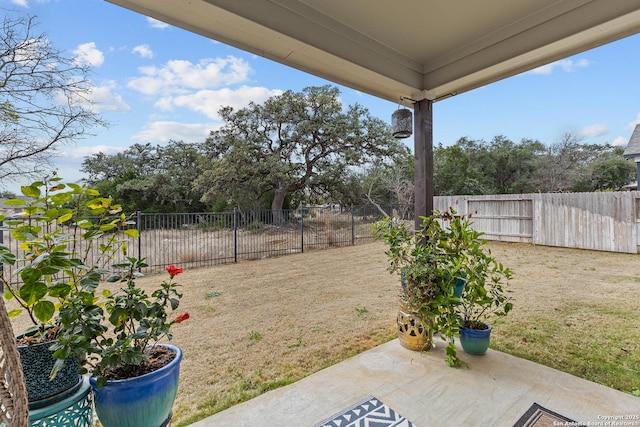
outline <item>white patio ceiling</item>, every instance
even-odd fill
[[[395,102],[401,97],[437,100],[473,89],[585,50],[640,32],[640,0],[186,0],[106,0],[137,12],[358,90]]]

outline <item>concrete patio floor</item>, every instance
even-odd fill
[[[444,343],[436,338],[437,348],[429,352],[416,352],[403,348],[396,339],[318,372],[291,385],[274,390],[195,423],[193,427],[280,426],[312,426],[371,395],[376,397],[419,427],[438,426],[512,426],[534,402],[585,425],[615,425],[640,426],[640,419],[617,419],[621,424],[606,424],[609,417],[640,416],[640,398],[522,359],[489,349],[485,356],[472,356],[460,351],[461,358],[469,364],[469,368],[448,368],[444,361]]]

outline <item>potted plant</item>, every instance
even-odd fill
[[[4,290],[4,297],[17,307],[9,312],[9,318],[24,313],[34,325],[18,336],[18,347],[23,367],[30,408],[35,409],[52,404],[65,398],[81,386],[81,378],[74,360],[67,360],[55,377],[50,377],[55,361],[49,348],[61,330],[57,307],[82,287],[97,287],[104,270],[103,263],[113,254],[116,243],[113,232],[126,221],[120,213],[120,207],[113,204],[111,199],[100,197],[97,191],[75,184],[65,184],[55,174],[21,188],[23,198],[7,200],[3,204],[19,209],[18,213],[8,218],[1,215],[2,231],[8,231],[15,243],[11,248],[0,244],[0,262],[5,268],[0,269],[0,283]]]
[[[459,307],[461,322],[459,330],[460,344],[466,353],[478,355],[485,354],[490,344],[491,327],[488,323],[488,318],[508,315],[513,307],[512,299],[509,293],[509,281],[512,276],[512,271],[504,266],[493,257],[490,250],[484,247],[485,241],[480,238],[481,234],[474,231],[469,233],[472,239],[468,249],[465,271],[467,276]]]
[[[461,298],[454,304],[447,305],[441,312],[440,326],[448,337],[459,335],[461,345],[464,351],[471,354],[484,354],[489,346],[491,328],[486,322],[490,315],[502,316],[507,314],[513,307],[508,291],[509,282],[513,272],[500,263],[486,246],[487,241],[481,237],[484,234],[472,228],[471,215],[459,215],[452,208],[447,212],[439,214],[447,229],[440,244],[447,255],[447,275],[457,278],[453,295]],[[448,355],[459,362],[453,341],[451,339],[447,349]]]
[[[470,216],[458,215],[454,208],[443,212],[437,211],[431,216],[422,218],[423,222],[419,230],[413,231],[409,230],[407,223],[386,217],[375,225],[375,236],[384,241],[389,247],[386,252],[390,272],[400,272],[405,285],[401,298],[402,306],[410,308],[420,320],[423,327],[431,331],[429,335],[438,332],[442,339],[448,342],[446,349],[446,361],[449,366],[458,366],[463,363],[458,357],[454,339],[464,330],[482,328],[480,321],[490,314],[504,315],[511,310],[512,304],[506,292],[511,271],[498,262],[485,247],[486,241],[481,238],[482,234],[472,228]],[[399,325],[400,335],[403,328]]]
[[[125,261],[114,266],[118,270],[108,278],[108,282],[120,282],[120,289],[115,292],[103,291],[101,300],[94,289],[86,289],[65,300],[59,309],[63,329],[53,347],[55,351],[54,355],[61,361],[73,355],[81,362],[81,373],[90,373],[96,413],[103,427],[154,427],[167,425],[171,419],[171,410],[177,391],[180,365],[182,353],[178,347],[157,343],[164,338],[168,340],[172,339],[171,326],[190,318],[186,312],[170,320],[170,313],[177,309],[182,295],[178,290],[179,285],[172,280],[183,270],[172,266],[168,267],[169,278],[150,294],[136,285],[136,279],[142,276],[141,269],[147,266],[143,261],[128,256]]]
[[[423,222],[419,230],[410,230],[407,222],[387,217],[376,223],[374,227],[374,235],[389,246],[385,252],[388,258],[390,272],[400,274],[403,288],[400,298],[400,308],[398,316],[399,341],[405,347],[416,350],[429,350],[432,346],[432,337],[434,332],[439,332],[442,338],[449,341],[446,351],[448,364],[454,366],[460,363],[456,353],[454,338],[457,334],[458,326],[455,308],[460,302],[460,298],[455,295],[456,284],[462,276],[462,270],[458,262],[459,254],[451,248],[452,233],[449,228],[444,227],[444,223],[452,217],[451,212],[437,213],[429,217],[422,217]]]

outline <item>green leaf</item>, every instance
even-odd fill
[[[57,205],[57,206],[61,206],[67,203],[72,201],[73,197],[72,193],[70,192],[65,192],[58,193],[50,196],[51,201]],[[58,186],[58,189],[64,189],[64,186]]]
[[[71,219],[72,219],[73,213],[71,212],[68,213],[63,215],[58,218],[57,221],[58,224],[68,221]]]
[[[21,287],[18,294],[23,301],[29,306],[33,305],[44,297],[47,293],[47,287],[44,283],[40,282],[35,282],[26,284]]]
[[[22,206],[26,204],[26,203],[24,200],[20,199],[9,199],[2,202],[6,205],[17,206]]]
[[[82,220],[77,221],[76,226],[77,224],[80,228],[85,229],[91,228],[93,224],[89,221],[85,219],[80,219]]]
[[[99,285],[101,276],[98,272],[93,271],[90,272],[80,280],[80,284],[82,288],[88,291],[95,291]]]
[[[8,316],[10,319],[13,318],[17,317],[18,315],[22,313],[23,310],[21,309],[13,309],[15,310],[11,310],[8,312]]]
[[[87,306],[91,306],[94,302],[94,295],[90,292],[82,292],[80,295],[83,304]]]
[[[55,220],[59,216],[58,211],[59,210],[55,208],[51,208],[43,212],[42,217],[44,219],[48,222],[51,222]]]
[[[1,264],[5,264],[14,265],[16,261],[16,256],[12,253],[7,251],[1,250],[0,251],[0,262]]]
[[[112,275],[108,277],[107,277],[106,281],[110,283],[114,283],[119,281],[121,280],[121,276],[117,273]]]
[[[23,283],[27,284],[31,284],[35,282],[39,281],[43,274],[37,269],[31,266],[26,266],[20,271],[20,275]]]
[[[40,254],[36,259],[32,261],[32,266],[35,267],[36,267],[41,263],[47,260],[50,256],[51,255],[47,252]]]
[[[139,233],[137,229],[126,229],[128,230],[124,230],[124,234],[128,236],[133,238],[137,238],[139,237]]]
[[[90,230],[88,231],[82,235],[83,239],[88,240],[96,239],[104,234],[103,232],[96,230]]]
[[[24,196],[34,198],[39,198],[41,195],[41,191],[39,187],[43,183],[39,182],[35,182],[28,186],[21,186],[21,192]]]
[[[59,283],[49,288],[49,294],[51,297],[58,298],[63,298],[70,294],[71,288],[71,286],[67,284],[61,283]]]
[[[114,307],[110,314],[109,321],[115,326],[121,326],[123,322],[128,318],[126,310],[123,309],[118,307]]]
[[[72,189],[74,194],[78,194],[82,192],[82,188],[80,185],[73,183],[68,183],[67,186]]]
[[[34,314],[37,319],[44,323],[50,320],[53,316],[55,312],[55,305],[50,301],[43,300],[35,304],[34,309]]]
[[[23,241],[28,240],[31,236],[25,233],[20,230],[11,230],[10,235],[17,241]]]

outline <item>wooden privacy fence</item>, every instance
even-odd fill
[[[475,229],[484,232],[486,240],[494,240],[514,242],[525,242],[543,245],[638,254],[640,227],[640,192],[599,192],[597,193],[562,193],[476,196],[437,196],[434,201],[434,209],[445,210],[452,206],[459,214],[471,214]]]

